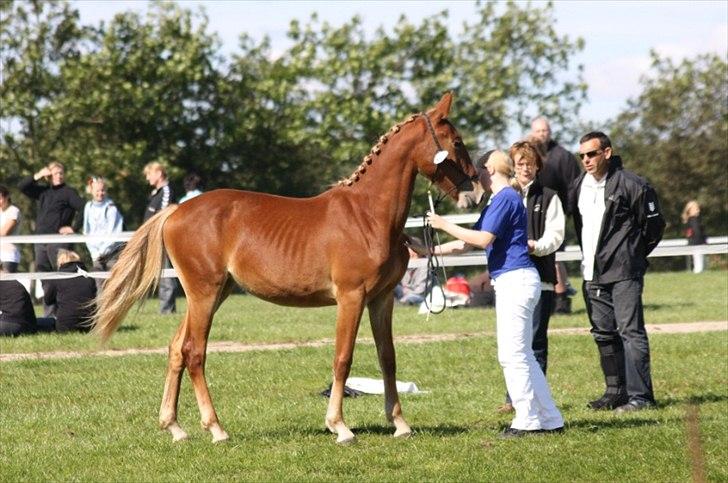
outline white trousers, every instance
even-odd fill
[[[532,268],[509,271],[498,276],[495,282],[496,298],[496,321],[498,358],[503,371],[507,389],[516,413],[510,427],[523,430],[555,429],[563,426],[564,421],[552,398],[546,379],[535,358],[532,349],[532,317],[541,292],[541,282],[537,271]]]
[[[704,269],[704,255],[702,254],[694,254],[692,255],[693,263],[693,273],[702,273]]]

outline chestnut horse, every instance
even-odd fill
[[[342,444],[355,438],[343,420],[342,403],[345,382],[349,374],[355,341],[364,308],[368,309],[385,388],[385,413],[398,438],[412,433],[402,414],[396,387],[394,349],[392,335],[393,290],[407,268],[408,256],[403,232],[418,171],[464,207],[471,206],[482,193],[473,181],[478,176],[458,133],[447,117],[453,97],[448,92],[428,114],[415,114],[380,138],[353,175],[316,197],[300,199],[226,189],[207,192],[178,206],[172,205],[151,218],[136,231],[113,268],[98,302],[94,330],[105,342],[117,328],[130,308],[156,286],[165,248],[187,296],[188,309],[169,346],[169,361],[160,412],[160,426],[170,431],[175,441],[188,437],[177,421],[178,396],[184,367],[189,371],[200,412],[202,426],[211,432],[214,443],[228,438],[216,415],[205,378],[206,348],[213,315],[237,283],[259,298],[279,304],[302,307],[337,305],[332,389],[324,424]]]

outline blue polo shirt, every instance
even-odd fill
[[[490,276],[495,279],[503,273],[517,269],[535,267],[528,255],[527,236],[527,213],[520,195],[512,188],[506,187],[493,196],[489,204],[483,211],[480,217],[473,227],[473,230],[486,231],[495,235],[495,241],[486,248],[486,252]]]

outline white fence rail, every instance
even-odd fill
[[[684,256],[696,254],[728,254],[728,236],[721,237],[708,237],[706,245],[698,245],[688,246],[686,239],[676,239],[662,240],[649,257],[661,257]],[[89,241],[126,241],[130,239],[134,232],[129,231],[111,235],[27,235],[7,236],[2,238],[3,242],[18,244],[77,243],[83,243]],[[441,261],[443,266],[487,266],[487,261],[483,250],[462,255],[441,257]],[[74,277],[78,274],[51,272],[29,272],[27,273],[0,274],[0,280],[18,280],[23,281],[56,279]],[[576,261],[581,260],[581,251],[577,245],[571,245],[556,254],[557,261]],[[471,224],[478,220],[479,214],[456,214],[443,217],[456,224]],[[421,216],[407,219],[405,228],[417,228],[423,226],[423,220]],[[95,278],[108,278],[109,272],[84,272],[83,275]],[[161,273],[162,277],[176,277],[175,269],[165,269]],[[426,265],[426,259],[416,259],[409,262],[411,267]]]

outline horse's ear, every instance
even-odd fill
[[[453,97],[452,92],[448,91],[443,96],[437,104],[429,111],[428,110],[428,115],[432,116],[435,121],[437,121],[448,116],[452,102]]]

